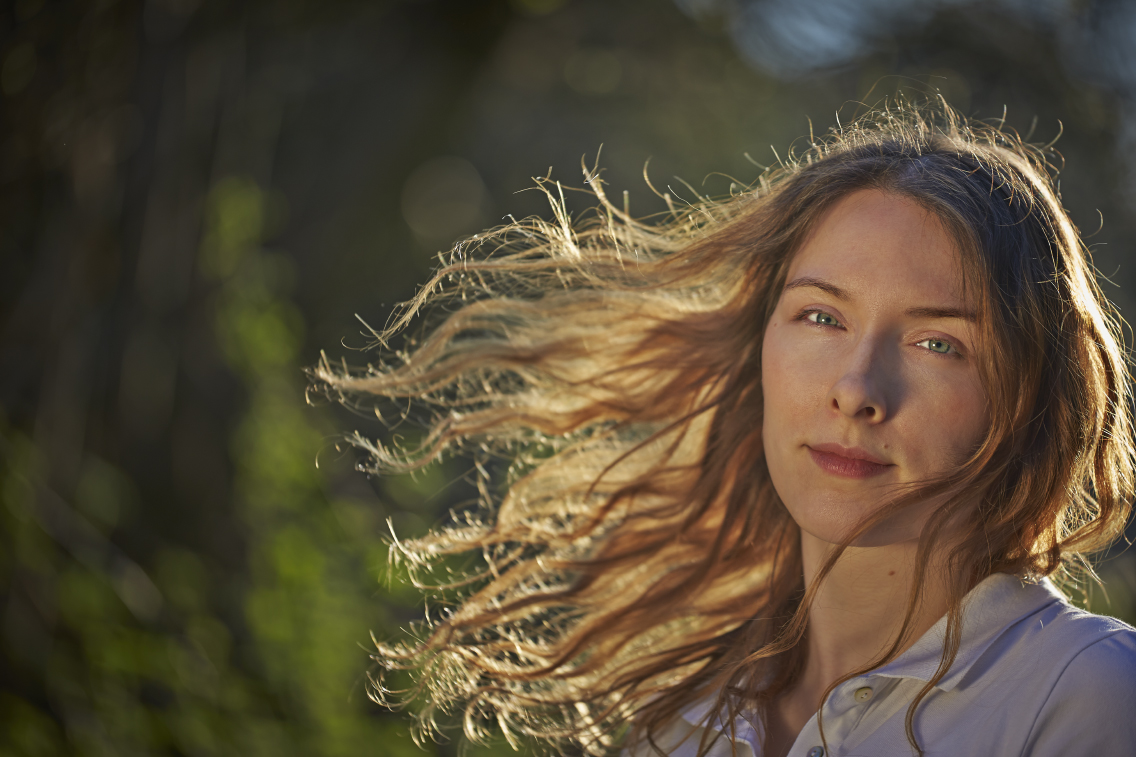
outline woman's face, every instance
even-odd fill
[[[909,199],[876,190],[861,190],[842,199],[825,213],[791,263],[785,286],[764,336],[762,356],[765,455],[774,486],[803,533],[828,543],[840,542],[851,528],[873,513],[899,485],[923,481],[956,468],[973,452],[988,426],[985,395],[979,380],[975,358],[976,332],[971,306],[962,299],[958,249],[937,218]],[[925,503],[887,519],[855,542],[860,546],[876,546],[915,539],[935,503]]]

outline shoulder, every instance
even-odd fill
[[[1054,683],[1032,725],[1024,754],[1036,757],[1064,754],[1089,753],[1104,755],[1129,754],[1136,739],[1136,720],[1131,716],[1136,709],[1136,629],[1115,619],[1094,615],[1066,606],[1054,623],[1055,635],[1071,643],[1067,653],[1053,658],[1039,653],[1036,664],[1043,666],[1056,663]]]
[[[1098,616],[1074,610],[1075,614],[1066,621],[1070,630],[1075,630],[1085,643],[1068,661],[1057,680],[1054,693],[1076,693],[1081,684],[1092,684],[1092,689],[1079,689],[1082,694],[1086,691],[1094,690],[1103,694],[1108,691],[1129,694],[1128,704],[1134,703],[1132,697],[1136,695],[1136,629],[1114,618]]]
[[[1067,666],[1073,666],[1072,672],[1109,654],[1119,658],[1113,662],[1129,671],[1136,662],[1129,651],[1136,630],[1118,619],[1094,614],[1073,606],[1051,582],[1026,583],[1015,577],[999,575],[989,579],[981,586],[967,610],[960,660],[975,659],[974,670],[966,671],[971,680],[991,673],[1000,676],[1016,672],[1015,679],[1025,675],[1044,691],[1049,691]],[[1045,662],[1038,666],[1030,661]]]
[[[1069,665],[1071,674],[1085,666],[1101,663],[1105,657],[1112,657],[1112,663],[1130,672],[1136,663],[1132,650],[1136,629],[1116,618],[1094,614],[1074,606],[1048,580],[1035,584],[1022,584],[1009,577],[996,586],[1003,591],[991,595],[979,610],[992,616],[984,622],[990,629],[1001,628],[989,633],[994,647],[1009,646],[1046,662],[1042,668],[1049,673],[1059,673]]]
[[[1101,700],[1107,692],[1136,695],[1136,629],[1124,622],[1112,617],[1096,615],[1061,601],[1039,617],[1037,632],[1031,635],[1036,642],[1035,653],[1041,667],[1049,667],[1054,677],[1049,699],[1078,696],[1092,700]],[[1080,687],[1091,682],[1089,689]]]
[[[1085,638],[1103,638],[1115,635],[1130,636],[1136,633],[1134,627],[1117,618],[1093,613],[1073,605],[1053,588],[1047,587],[1050,596],[1059,598],[1043,616],[1047,625],[1051,622],[1055,623],[1055,629]]]

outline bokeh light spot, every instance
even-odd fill
[[[427,161],[413,171],[404,185],[401,205],[404,219],[418,240],[427,247],[447,245],[463,234],[472,233],[485,225],[488,218],[489,195],[483,181],[476,168],[468,160],[451,156],[441,156]]]

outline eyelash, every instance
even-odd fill
[[[825,311],[814,309],[805,309],[795,317],[793,321],[807,321],[822,328],[839,328],[843,330],[844,326],[835,317]],[[937,357],[957,359],[964,357],[955,344],[944,339],[938,339],[933,337],[919,341],[916,346],[932,341],[946,344],[950,348],[949,352],[938,352],[927,347],[923,349]],[[822,324],[813,319],[814,315],[831,317],[835,324]]]

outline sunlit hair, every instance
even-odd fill
[[[892,659],[909,638],[934,546],[948,543],[949,621],[939,670],[907,710],[908,739],[921,700],[950,668],[959,647],[962,597],[979,581],[994,572],[1062,578],[1122,532],[1134,483],[1128,371],[1116,312],[1101,294],[1087,252],[1055,193],[1049,153],[998,127],[964,120],[944,105],[919,107],[893,102],[816,141],[747,190],[720,202],[700,198],[655,223],[637,220],[608,200],[597,175],[587,176],[598,203],[594,213],[573,222],[555,185],[542,183],[553,201],[554,221],[529,218],[460,243],[426,286],[378,337],[379,361],[357,371],[325,362],[313,369],[315,387],[346,403],[371,403],[390,420],[425,411],[430,421],[416,444],[399,448],[356,437],[377,473],[409,472],[449,454],[469,456],[479,472],[480,502],[420,539],[395,541],[391,552],[420,586],[448,599],[408,640],[380,643],[374,694],[386,703],[416,698],[422,732],[429,736],[440,712],[460,714],[467,736],[480,739],[499,727],[512,742],[527,737],[559,747],[571,741],[598,755],[624,742],[645,744],[693,701],[717,695],[727,733],[736,714],[768,706],[803,670],[809,602],[841,553],[834,550],[806,593],[797,529],[771,484],[762,448],[761,348],[764,328],[779,298],[791,258],[823,213],[848,194],[869,187],[913,200],[940,219],[960,251],[966,295],[978,311],[979,345],[974,354],[989,403],[990,430],[967,464],[896,498],[847,537],[846,544],[899,509],[934,495],[942,501],[922,531],[908,616],[889,650],[844,681]],[[397,352],[387,346],[423,312],[439,314],[423,340]],[[384,689],[382,669],[410,669],[417,684],[397,697]]]

